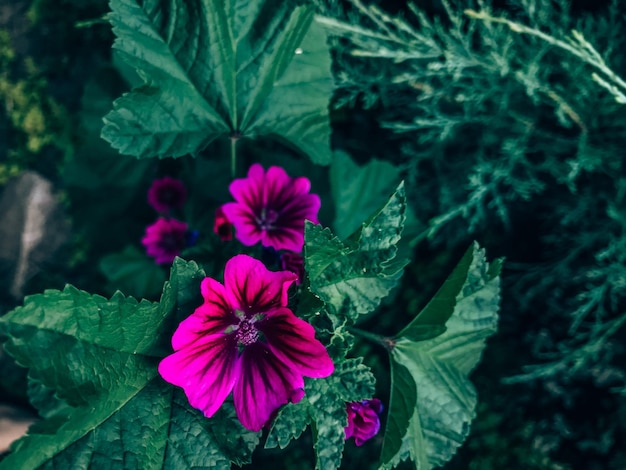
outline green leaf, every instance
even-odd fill
[[[85,343],[122,352],[146,354],[155,343],[157,330],[160,321],[158,304],[143,300],[139,302],[132,298],[128,298],[117,292],[110,299],[97,295],[90,294],[69,285],[63,291],[47,290],[43,293],[26,297],[24,305],[15,309],[0,320],[6,324],[8,334],[16,333],[34,335],[63,335]]]
[[[405,203],[404,185],[401,183],[386,204],[357,230],[349,239],[343,242],[333,235],[330,230],[307,222],[305,229],[305,265],[310,281],[310,289],[326,303],[332,316],[335,327],[348,320],[354,322],[358,316],[373,311],[396,284],[400,277],[406,261],[396,259],[397,245],[400,239],[404,221]]]
[[[154,260],[134,247],[129,245],[122,252],[110,254],[101,258],[99,265],[100,270],[108,280],[111,285],[120,290],[130,295],[141,298],[150,297],[155,297],[161,293],[166,277],[164,270],[154,262]]]
[[[500,261],[494,262],[489,268],[484,252],[475,244],[462,260],[435,297],[410,325],[397,336],[391,355],[394,384],[391,393],[390,426],[386,432],[381,459],[384,468],[393,468],[401,461],[410,458],[418,469],[427,469],[442,465],[452,457],[469,433],[469,424],[474,417],[477,399],[476,392],[468,376],[479,361],[487,338],[496,331],[499,296],[499,273]],[[429,325],[446,320],[446,331],[435,338],[417,342],[414,338],[414,327],[422,323]],[[406,410],[401,413],[398,405],[411,400],[413,386],[417,389],[417,405],[410,419],[406,422]],[[408,381],[409,375],[413,382],[412,386]]]
[[[274,448],[278,446],[282,449],[288,446],[293,439],[298,439],[311,421],[311,414],[309,401],[305,399],[297,403],[292,403],[281,408],[273,423],[265,444],[265,448]]]
[[[165,283],[162,296],[160,302],[160,307],[163,312],[174,312],[171,316],[173,322],[172,326],[175,326],[187,317],[199,306],[203,303],[199,287],[202,280],[206,277],[203,269],[199,267],[195,261],[186,261],[176,256],[171,271],[170,280]],[[173,331],[172,327],[169,331]]]
[[[417,425],[419,428],[419,415],[415,416],[411,415],[410,410],[414,410],[413,414],[417,413],[416,405],[417,401],[417,390],[415,382],[408,369],[401,364],[392,360],[391,363],[391,381],[392,393],[390,397],[390,402],[387,422],[381,457],[381,462],[390,462],[400,451],[404,441],[408,441],[409,427]],[[423,446],[421,432],[415,436],[420,440],[413,443],[419,449]],[[422,468],[420,464],[416,464],[416,468]]]
[[[175,0],[171,2],[127,0],[112,0],[110,18],[117,38],[114,47],[122,58],[137,70],[146,83],[115,101],[113,111],[106,116],[102,137],[122,153],[142,157],[178,157],[189,153],[195,155],[220,136],[252,137],[270,135],[308,155],[315,163],[330,163],[328,105],[332,90],[329,49],[321,26],[313,23],[313,9],[309,7],[294,8],[290,3],[273,0],[236,0],[226,3],[216,0]]]
[[[331,188],[336,212],[333,228],[339,237],[345,238],[358,229],[363,221],[363,214],[371,214],[383,205],[400,180],[400,172],[398,168],[387,162],[378,160],[372,160],[362,166],[357,165],[348,154],[342,151],[338,151],[334,153],[330,169],[330,176]]]
[[[29,368],[29,377],[36,388],[31,395],[37,398],[46,419],[31,428],[28,434],[14,445],[12,452],[0,462],[0,469],[65,468],[230,468],[231,462],[242,464],[249,461],[253,450],[258,443],[258,435],[245,430],[236,419],[232,405],[227,405],[210,420],[189,406],[184,394],[159,378],[156,367],[164,352],[163,343],[169,343],[173,329],[164,327],[193,305],[202,273],[196,264],[176,259],[160,304],[126,298],[118,293],[110,299],[88,294],[69,286],[62,291],[50,291],[26,298],[25,304],[0,319],[3,331],[8,337],[5,349],[22,365]],[[49,406],[41,406],[41,400],[51,393],[68,404],[64,407],[57,401]]]
[[[47,387],[40,382],[30,377],[28,380],[28,398],[30,402],[37,410],[40,416],[44,418],[63,417],[69,415],[72,409],[72,407],[58,397],[53,390]]]
[[[467,279],[469,268],[474,256],[475,246],[471,246],[434,296],[425,307],[397,336],[419,341],[429,338],[424,338],[424,332],[433,329],[436,331],[438,327],[445,329],[445,324],[452,314],[457,301],[456,299]]]

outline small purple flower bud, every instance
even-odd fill
[[[382,402],[375,398],[370,400],[364,400],[360,402],[352,402],[347,404],[348,425],[345,428],[345,440],[349,439],[350,437],[354,437],[356,446],[361,446],[365,442],[377,434],[380,428],[380,420],[379,415],[383,409]]]

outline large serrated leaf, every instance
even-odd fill
[[[145,84],[117,100],[112,111],[106,117],[102,136],[122,153],[143,157],[178,157],[189,153],[196,154],[219,136],[242,137],[273,136],[306,154],[316,163],[330,163],[328,105],[332,90],[329,50],[322,27],[312,22],[313,10],[309,7],[293,8],[289,3],[276,0],[236,0],[226,3],[216,0],[175,0],[171,2],[156,0],[112,0],[110,17],[117,37],[114,46],[124,60],[137,69]]]
[[[417,405],[408,422],[405,416],[389,417],[394,427],[387,429],[381,459],[384,468],[393,468],[401,461],[410,458],[417,469],[423,470],[442,465],[452,457],[469,433],[469,425],[475,414],[476,392],[468,376],[479,361],[487,338],[496,331],[499,296],[499,261],[494,262],[491,269],[486,261],[484,252],[475,244],[461,261],[435,297],[410,325],[397,336],[391,351],[392,368],[407,372],[394,382],[391,394],[392,408],[395,402],[407,401],[412,395],[411,389],[415,387],[417,391]],[[444,321],[447,330],[437,337],[422,341],[415,341],[413,335],[415,326],[436,324]],[[406,383],[409,376],[414,383]]]
[[[25,335],[27,330],[32,334],[53,334],[66,336],[85,343],[122,352],[146,354],[154,345],[158,326],[160,321],[158,304],[146,301],[139,302],[118,292],[109,299],[98,295],[93,295],[68,285],[63,291],[48,290],[43,293],[26,297],[24,305],[15,309],[0,320],[5,323],[9,334],[22,330]]]
[[[231,462],[242,464],[249,461],[253,450],[258,443],[258,435],[245,430],[237,421],[232,404],[225,405],[210,421],[190,407],[182,393],[161,379],[157,372],[158,359],[164,355],[163,344],[170,341],[172,329],[162,327],[192,307],[203,273],[197,265],[176,259],[160,304],[136,301],[117,294],[110,299],[88,294],[69,286],[63,291],[49,291],[27,299],[25,305],[14,310],[0,320],[3,331],[8,337],[5,349],[27,368],[34,388],[31,395],[41,400],[53,393],[68,404],[39,405],[47,418],[31,428],[26,436],[17,442],[9,455],[0,462],[0,469],[65,468],[230,468]]]
[[[310,281],[310,289],[320,297],[330,308],[336,326],[346,320],[355,321],[358,316],[371,312],[397,283],[406,261],[396,259],[396,246],[401,236],[406,208],[403,182],[398,187],[386,204],[357,230],[345,243],[333,236],[329,229],[324,229],[320,226],[307,223],[305,227],[305,262]]]

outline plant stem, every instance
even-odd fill
[[[383,346],[385,349],[389,350],[393,349],[395,343],[393,339],[389,337],[387,337],[359,329],[360,328],[350,327],[349,331],[355,335],[369,340],[376,344]]]
[[[236,158],[236,145],[238,138],[238,137],[234,135],[230,137],[231,143],[230,159],[231,163],[231,177],[233,180],[236,176],[237,159]]]

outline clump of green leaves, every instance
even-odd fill
[[[5,349],[30,370],[29,379],[42,385],[38,393],[54,392],[55,400],[42,401],[35,396],[31,400],[40,406],[40,413],[48,418],[30,430],[28,435],[15,445],[11,454],[0,462],[0,468],[43,468],[57,466],[82,466],[84,461],[109,467],[119,461],[124,466],[140,465],[145,468],[180,467],[230,468],[231,461],[239,464],[248,461],[258,438],[237,423],[232,404],[225,406],[216,420],[207,420],[196,410],[190,408],[184,395],[160,379],[156,368],[158,357],[163,356],[174,324],[196,304],[199,291],[192,288],[198,285],[204,274],[196,264],[178,260],[173,266],[170,281],[165,285],[160,302],[137,301],[117,293],[110,299],[87,293],[68,286],[62,291],[49,291],[28,298],[23,306],[2,318],[2,330],[10,339]]]
[[[319,1],[323,22],[335,36],[335,69],[339,84],[335,104],[340,112],[372,115],[384,146],[375,157],[395,163],[406,176],[409,203],[425,230],[413,237],[415,245],[456,249],[467,243],[469,232],[489,247],[507,255],[511,270],[503,279],[508,294],[503,300],[505,310],[511,312],[509,349],[501,346],[511,365],[498,370],[503,375],[520,372],[506,382],[518,384],[538,380],[548,388],[562,389],[559,400],[582,393],[569,385],[577,380],[593,383],[589,387],[624,387],[622,340],[626,318],[619,306],[623,304],[624,187],[623,149],[626,143],[623,97],[626,61],[620,51],[625,49],[623,5],[613,0],[582,7],[580,2],[517,0],[509,3],[445,1],[427,4],[410,3],[400,16],[385,5],[354,0],[347,2]],[[357,142],[345,141],[346,151],[371,158]],[[555,434],[562,425],[556,414],[545,432]],[[600,371],[614,379],[603,382]],[[570,461],[580,464],[578,457],[570,453]],[[529,386],[520,396],[535,393]],[[532,351],[522,357],[519,350]],[[619,442],[618,431],[611,437]]]

